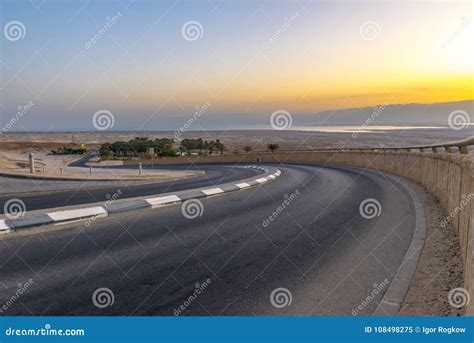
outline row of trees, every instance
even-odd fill
[[[119,157],[142,156],[151,151],[149,148],[153,148],[154,152],[152,152],[160,157],[169,157],[178,155],[183,152],[188,153],[192,153],[194,152],[199,154],[206,153],[211,154],[218,151],[222,154],[227,148],[218,140],[203,141],[202,138],[196,139],[187,138],[182,140],[179,149],[174,149],[173,147],[174,139],[163,138],[152,140],[146,137],[137,137],[129,141],[117,141],[113,143],[105,143],[100,146],[99,152],[102,157],[108,157],[112,156]]]
[[[163,157],[168,156],[176,156],[176,151],[172,148],[173,139],[163,138],[151,140],[146,137],[137,137],[129,141],[117,141],[113,143],[106,143],[102,144],[99,150],[101,157],[108,157],[112,155],[118,157],[125,157],[142,155],[148,152],[148,148],[153,148],[155,153],[159,156]]]
[[[178,149],[173,148],[174,139],[163,138],[152,140],[146,137],[137,137],[129,141],[118,141],[111,143],[105,143],[100,146],[99,152],[102,157],[122,157],[143,156],[151,151],[149,148],[153,148],[153,154],[162,157],[170,157],[179,155],[183,153],[192,154],[207,154],[211,155],[216,152],[223,154],[226,148],[219,140],[204,140],[201,138],[196,139],[190,138],[186,138],[181,141]],[[279,144],[271,143],[266,145],[267,150],[273,153],[279,149]],[[248,154],[254,148],[250,146],[245,146],[241,149]]]
[[[196,139],[186,138],[181,141],[181,145],[180,149],[185,152],[189,152],[198,151],[198,152],[207,151],[210,156],[214,151],[219,151],[221,155],[227,148],[221,143],[219,139],[207,141],[203,141],[202,138]]]
[[[56,155],[80,155],[85,153],[86,151],[87,153],[87,148],[83,145],[79,146],[81,147],[61,147],[56,150],[51,150],[51,154]]]
[[[277,150],[279,149],[279,145],[274,143],[269,143],[271,144],[267,144],[266,148],[271,152],[273,153]],[[241,149],[247,153],[248,153],[253,150],[253,147],[249,146],[245,146]]]

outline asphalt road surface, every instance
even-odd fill
[[[370,315],[377,305],[392,279],[409,245],[415,224],[414,212],[411,200],[400,190],[382,175],[356,169],[335,168],[301,165],[286,165],[279,179],[254,188],[202,199],[202,215],[190,220],[182,214],[182,204],[157,209],[128,212],[96,220],[89,226],[78,223],[0,235],[0,303],[9,305],[0,309],[2,315],[316,315],[351,315],[360,304],[357,315]],[[365,199],[376,199],[380,204],[380,216],[358,209]]]
[[[224,183],[236,181],[252,177],[262,172],[254,169],[237,168],[233,165],[217,165],[181,166],[177,165],[175,166],[154,166],[156,170],[162,169],[173,170],[199,170],[204,171],[204,175],[194,177],[175,181],[159,182],[126,181],[122,182],[113,181],[100,183],[96,181],[48,181],[34,180],[0,177],[0,187],[8,185],[10,189],[15,189],[15,183],[19,182],[32,184],[32,188],[41,189],[42,183],[49,183],[53,182],[59,184],[64,182],[76,185],[68,190],[57,190],[25,193],[23,191],[18,197],[11,194],[0,194],[0,214],[4,214],[4,204],[10,199],[14,197],[20,198],[25,204],[27,211],[98,202],[107,200],[107,196],[115,193],[119,188],[122,193],[120,199],[135,197],[160,194],[170,192],[175,192],[188,189],[212,186]]]

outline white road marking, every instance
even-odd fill
[[[96,207],[84,208],[71,210],[67,210],[48,213],[46,214],[54,221],[62,221],[66,220],[77,219],[94,216],[103,215],[107,215],[108,213],[102,206],[98,206]]]
[[[223,193],[225,192],[220,188],[212,188],[208,189],[201,190],[204,194],[209,195],[211,195]]]
[[[182,200],[179,197],[175,195],[172,195],[170,196],[157,197],[155,198],[145,199],[146,203],[147,202],[153,207],[165,204],[179,202]]]
[[[0,231],[5,231],[10,230],[10,227],[6,224],[5,220],[0,220]]]

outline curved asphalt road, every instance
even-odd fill
[[[128,212],[96,220],[88,228],[77,222],[59,229],[51,227],[0,236],[0,302],[5,303],[16,293],[19,283],[24,284],[31,278],[33,282],[25,292],[0,313],[4,315],[288,315],[350,315],[358,305],[365,304],[358,314],[367,315],[373,311],[388,287],[384,287],[371,301],[365,302],[376,284],[392,279],[409,245],[415,224],[411,201],[405,194],[379,174],[354,169],[330,168],[302,165],[283,166],[281,178],[258,187],[202,199],[203,214],[195,219],[187,219],[182,214],[180,204],[159,209]],[[359,213],[359,204],[366,198],[376,198],[382,206],[381,216],[365,220]],[[97,308],[91,299],[95,290],[102,287],[110,288],[114,295],[114,304],[105,308]],[[292,300],[289,306],[277,309],[270,301],[271,291],[283,287],[290,291]],[[286,199],[292,199],[283,211],[278,209]],[[268,225],[262,223],[273,215]],[[196,285],[203,289],[198,295]]]
[[[119,188],[122,192],[121,199],[135,197],[150,195],[156,195],[169,192],[175,192],[194,188],[207,187],[229,182],[237,181],[254,176],[262,171],[251,169],[237,168],[233,165],[196,165],[190,166],[174,165],[172,166],[155,166],[154,169],[193,170],[205,171],[204,175],[194,177],[180,180],[153,183],[153,181],[141,182],[119,182],[115,181],[103,182],[101,186],[97,186],[98,182],[95,181],[73,182],[78,185],[76,189],[21,193],[20,195],[4,194],[0,194],[0,214],[4,214],[4,205],[10,198],[20,198],[25,204],[27,211],[98,202],[107,200],[107,196],[115,193]],[[41,181],[0,177],[0,184],[7,182],[11,184],[18,181],[41,185]],[[81,159],[70,166],[83,166],[83,163],[88,160]],[[52,181],[56,183],[69,182],[71,181]],[[96,186],[91,188],[91,182]]]

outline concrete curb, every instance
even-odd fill
[[[119,203],[113,203],[105,205],[97,205],[89,207],[84,207],[80,206],[70,207],[64,210],[52,211],[51,209],[47,210],[43,210],[39,213],[33,215],[16,218],[0,220],[0,234],[14,231],[18,229],[29,228],[36,226],[62,224],[97,217],[104,217],[116,213],[139,209],[150,209],[167,205],[179,203],[189,200],[223,194],[262,184],[273,180],[277,178],[281,175],[281,171],[276,168],[268,168],[257,166],[247,166],[243,167],[261,170],[265,173],[238,183],[229,183],[218,186],[190,190],[182,192],[178,194],[167,194],[156,197],[146,198],[131,198]]]
[[[120,178],[113,178],[89,176],[80,177],[68,176],[59,176],[43,174],[29,174],[15,173],[0,171],[0,176],[12,178],[27,179],[33,179],[49,181],[102,181],[112,182],[129,181],[153,181],[157,179],[157,176],[152,175],[148,175],[124,176]],[[171,176],[167,178],[171,180],[176,179],[184,179],[182,178],[173,178]],[[193,175],[185,178],[193,177],[197,175]]]
[[[412,199],[415,211],[416,222],[412,240],[399,268],[387,291],[371,316],[396,316],[399,312],[402,304],[409,289],[410,284],[415,274],[418,262],[422,252],[426,237],[426,219],[424,209],[422,204],[414,190],[400,178],[393,177],[383,173],[398,184],[397,185]]]

